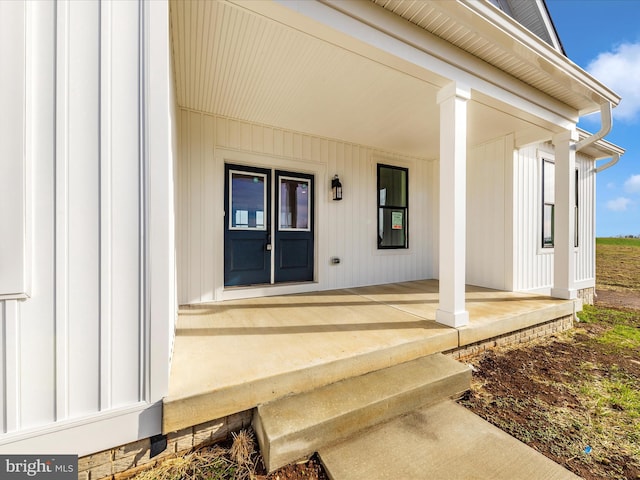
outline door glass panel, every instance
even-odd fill
[[[230,204],[231,208],[230,223],[229,228],[234,229],[266,230],[265,217],[266,193],[266,175],[257,173],[230,171]]]
[[[285,177],[279,177],[279,230],[299,230],[310,231],[310,199],[311,195],[310,180]]]

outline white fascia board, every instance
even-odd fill
[[[539,11],[546,30],[548,31],[550,36],[552,40],[554,49],[561,51],[563,50],[562,44],[557,31],[548,10],[544,4],[544,0],[535,0],[536,6]]]
[[[503,12],[489,3],[475,0],[458,0],[454,2],[440,2],[439,7],[453,13],[462,6],[472,11],[480,17],[488,24],[481,30],[500,44],[512,45],[514,40],[532,52],[537,61],[536,67],[546,72],[554,72],[553,77],[560,82],[573,89],[579,88],[582,94],[594,101],[594,110],[580,112],[580,116],[599,110],[599,105],[605,102],[609,102],[614,106],[619,104],[621,97],[558,51]],[[476,28],[482,28],[478,21],[472,26]],[[489,31],[489,25],[493,31]]]
[[[572,128],[578,120],[578,111],[554,99],[508,74],[392,13],[369,2],[349,0],[319,2],[306,0],[266,2],[259,0],[229,0],[232,4],[288,26],[327,42],[422,80],[440,89],[452,81],[467,85],[473,90],[512,106],[535,117],[564,129]]]

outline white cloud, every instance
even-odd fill
[[[623,197],[619,197],[613,200],[609,200],[606,205],[606,208],[612,211],[625,211],[630,203],[630,199]]]
[[[613,111],[615,118],[625,121],[635,121],[640,113],[640,65],[640,43],[625,43],[616,47],[610,52],[602,53],[588,65],[586,70],[622,97],[620,104]]]
[[[625,191],[629,193],[640,193],[640,174],[635,174],[637,175],[633,175],[626,180],[624,184]]]

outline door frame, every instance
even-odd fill
[[[317,291],[323,289],[329,265],[329,253],[323,238],[327,233],[327,210],[331,203],[327,164],[272,155],[244,152],[216,147],[210,177],[212,187],[207,196],[210,200],[212,213],[210,217],[212,225],[202,225],[203,229],[210,229],[214,249],[213,253],[212,272],[214,286],[213,299],[218,301]],[[227,163],[241,166],[271,169],[290,171],[314,175],[315,188],[314,201],[314,281],[292,284],[276,284],[241,287],[224,287],[224,192],[225,178],[225,167]],[[275,202],[271,202],[271,219],[275,213]],[[272,188],[275,188],[275,175],[271,175]],[[326,263],[320,259],[327,259]]]

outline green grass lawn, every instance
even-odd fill
[[[619,246],[640,247],[640,238],[629,238],[607,237],[596,238],[596,246],[605,245],[615,245]]]

